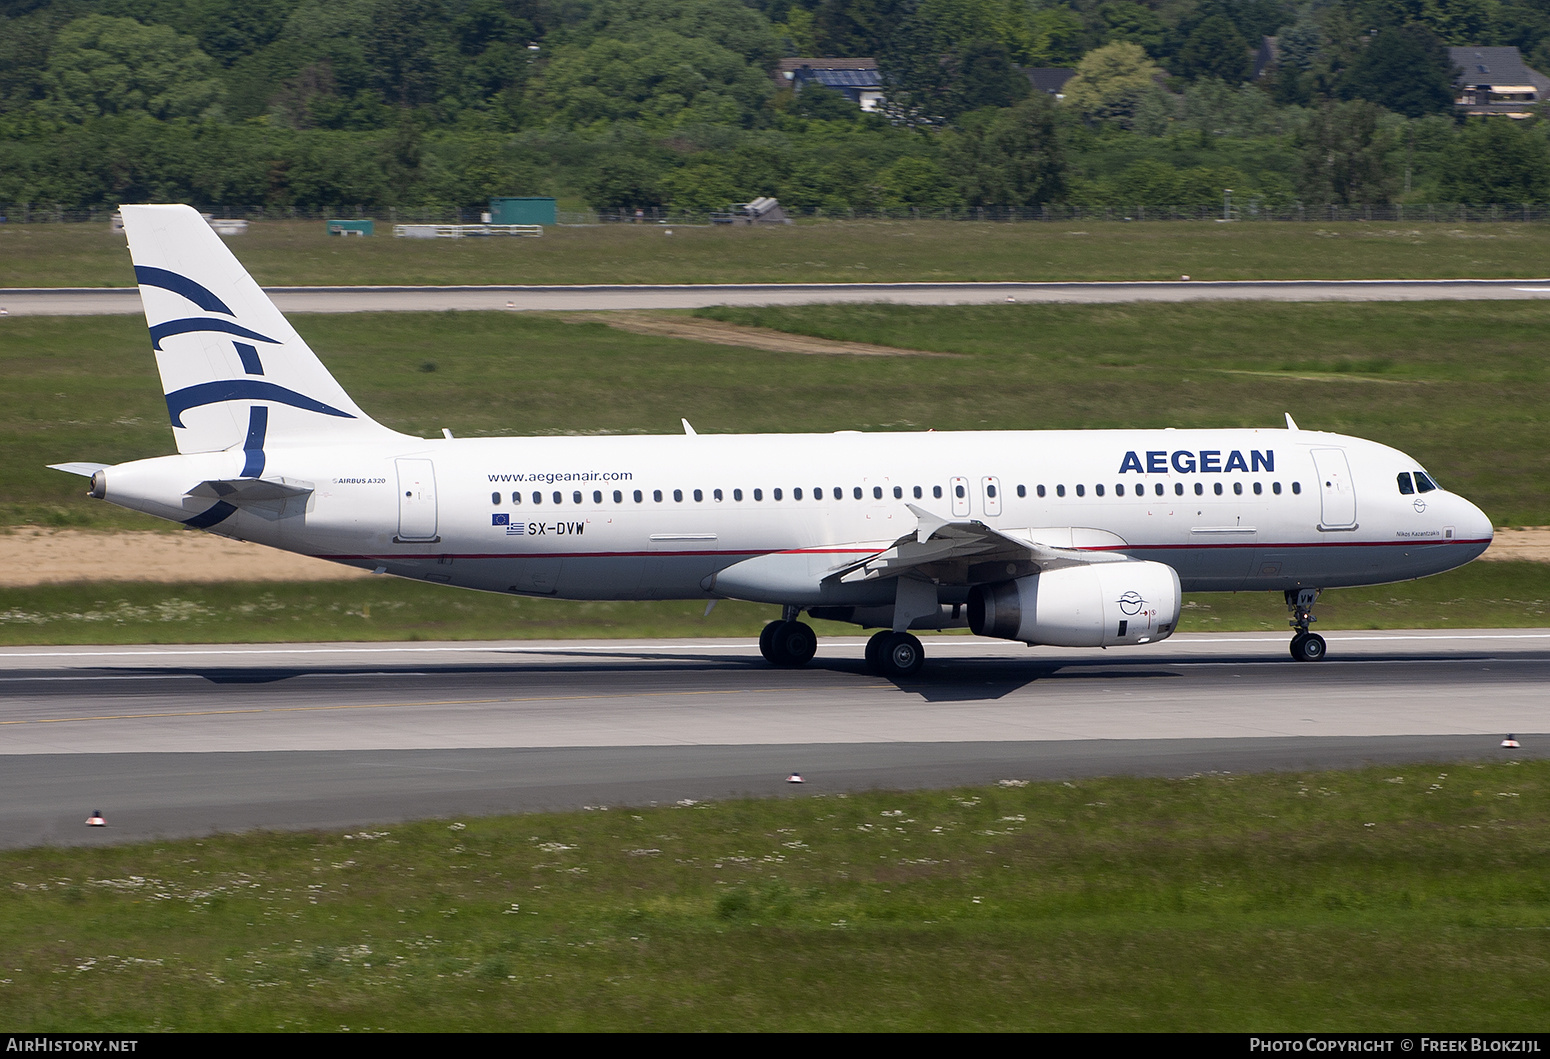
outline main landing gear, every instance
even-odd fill
[[[815,655],[817,646],[817,636],[810,626],[795,619],[800,612],[788,607],[792,617],[771,622],[761,631],[759,642],[761,653],[772,665],[783,668],[799,668],[806,665]]]
[[[817,644],[816,635],[810,626],[796,618],[801,612],[795,608],[787,608],[780,620],[772,621],[761,631],[759,642],[761,654],[771,665],[782,668],[799,668],[807,664],[815,655]],[[865,653],[867,670],[892,680],[913,677],[921,670],[925,657],[923,646],[918,638],[908,633],[884,630],[873,635],[867,644]]]
[[[869,671],[890,679],[902,679],[914,676],[922,668],[925,657],[923,647],[919,639],[909,633],[884,630],[875,634],[869,639],[865,651],[866,664]]]
[[[1285,592],[1286,603],[1293,615],[1289,625],[1296,630],[1290,644],[1290,652],[1293,659],[1300,662],[1311,662],[1322,661],[1326,656],[1327,646],[1323,637],[1309,631],[1309,624],[1317,620],[1311,611],[1321,591],[1321,589],[1292,589]]]

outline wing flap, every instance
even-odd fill
[[[1126,560],[1125,554],[1105,549],[1125,546],[1125,540],[1109,532],[1068,527],[999,531],[976,520],[948,520],[913,505],[907,505],[918,521],[917,530],[898,539],[892,546],[829,575],[843,583],[868,581],[914,573],[938,574],[937,579],[974,583],[1064,567]]]

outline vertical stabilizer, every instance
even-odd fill
[[[186,454],[240,448],[246,453],[244,476],[261,476],[266,445],[347,443],[395,436],[360,410],[198,212],[186,205],[125,205],[120,208],[178,450]]]

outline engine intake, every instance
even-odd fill
[[[970,629],[978,635],[1052,646],[1099,647],[1141,644],[1165,639],[1176,629],[1181,607],[1181,590],[1177,572],[1166,564],[1137,560],[1061,568],[1009,581],[973,587],[967,600]]]

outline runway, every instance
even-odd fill
[[[1545,299],[1550,296],[1550,279],[1458,280],[1344,280],[1117,282],[765,284],[505,286],[266,287],[266,291],[285,313],[328,313],[467,310],[504,311],[576,311],[688,309],[717,305],[760,306],[824,303],[888,303],[918,305],[1020,303],[1078,303],[1177,302],[1211,300],[1300,301],[1412,301]],[[141,313],[137,288],[0,288],[0,309],[8,315],[101,315]]]
[[[1179,635],[1159,645],[1108,652],[1047,649],[950,636],[928,640],[929,665],[919,678],[896,685],[864,672],[861,637],[825,639],[813,666],[793,672],[765,666],[751,640],[597,641],[206,647],[12,648],[0,652],[0,846],[99,843],[253,828],[350,828],[424,817],[793,793],[938,786],[1103,774],[1159,775],[1500,757],[1499,741],[1510,731],[1524,744],[1515,756],[1543,756],[1550,745],[1544,690],[1550,683],[1550,630],[1329,633],[1329,662],[1291,663],[1284,634]],[[111,826],[89,830],[82,823],[89,810],[100,808]]]

